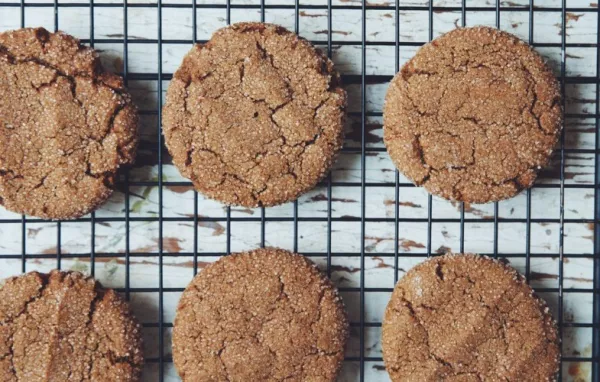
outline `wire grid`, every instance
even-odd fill
[[[89,7],[89,40],[81,40],[93,47],[95,43],[123,43],[123,75],[126,85],[129,80],[156,80],[158,95],[162,94],[164,80],[169,80],[172,75],[163,72],[163,20],[162,13],[164,8],[184,8],[192,11],[193,33],[190,40],[169,40],[168,44],[189,44],[203,41],[197,39],[197,9],[208,8],[225,9],[227,25],[231,23],[231,9],[258,9],[264,22],[266,9],[293,9],[295,22],[294,31],[299,34],[299,15],[301,9],[327,9],[327,41],[313,41],[326,46],[330,57],[333,43],[361,46],[361,76],[353,75],[342,76],[345,83],[359,83],[361,90],[361,112],[349,114],[361,120],[361,148],[344,148],[346,152],[360,153],[361,175],[360,182],[334,182],[330,174],[324,182],[327,198],[327,216],[323,218],[298,217],[298,202],[293,203],[293,218],[266,217],[264,208],[260,208],[260,217],[232,217],[231,208],[227,207],[225,219],[200,217],[198,195],[194,192],[194,215],[186,220],[193,222],[194,231],[193,256],[194,275],[198,270],[198,224],[200,220],[225,221],[227,234],[226,253],[213,253],[218,256],[231,253],[231,221],[249,221],[260,222],[260,245],[265,246],[265,223],[271,221],[293,222],[293,250],[298,251],[298,222],[327,222],[326,260],[327,273],[331,274],[332,252],[332,221],[360,222],[360,287],[339,289],[359,293],[360,314],[358,322],[351,322],[352,327],[359,331],[359,356],[345,359],[360,363],[359,380],[365,381],[365,361],[382,362],[381,358],[365,356],[365,328],[382,326],[380,322],[365,322],[365,302],[369,292],[390,292],[393,288],[365,288],[365,222],[393,222],[395,226],[394,253],[386,255],[394,257],[394,283],[398,280],[399,259],[403,256],[427,257],[432,255],[432,223],[460,223],[460,253],[465,249],[465,222],[488,222],[494,225],[493,252],[487,255],[498,257],[498,223],[526,223],[525,276],[530,277],[531,259],[542,255],[531,252],[531,223],[559,223],[559,251],[558,288],[537,288],[538,292],[558,293],[558,320],[561,337],[565,328],[573,327],[592,328],[592,357],[575,356],[562,358],[562,362],[587,362],[592,364],[591,381],[600,380],[600,242],[600,199],[598,195],[600,158],[600,141],[598,130],[600,116],[599,99],[600,69],[596,65],[596,77],[571,77],[566,75],[567,47],[596,48],[596,64],[600,63],[600,12],[596,9],[567,7],[567,0],[562,0],[561,7],[545,7],[530,1],[529,6],[504,6],[497,0],[494,7],[467,7],[466,0],[458,7],[436,7],[431,1],[425,6],[402,6],[398,0],[388,5],[371,5],[365,0],[359,5],[333,5],[331,0],[325,5],[302,5],[296,0],[294,5],[268,5],[262,0],[257,5],[234,4],[229,0],[224,4],[164,4],[159,0],[155,3],[96,3],[92,0],[87,3],[63,2],[33,3],[20,0],[20,3],[0,2],[0,12],[7,7],[20,7],[20,25],[25,27],[26,7],[41,7],[53,12],[55,30],[59,29],[59,12],[66,7]],[[481,219],[465,219],[465,204],[460,204],[460,219],[433,218],[431,194],[427,200],[427,218],[403,218],[399,211],[400,192],[404,188],[413,186],[400,180],[399,172],[395,172],[395,183],[367,183],[366,154],[371,151],[382,152],[383,148],[368,148],[366,144],[367,117],[380,117],[382,112],[367,112],[366,84],[370,81],[390,81],[392,76],[368,75],[365,70],[367,46],[375,43],[367,41],[366,10],[383,10],[394,11],[395,29],[395,67],[397,72],[400,65],[400,50],[406,46],[420,46],[424,42],[400,42],[400,33],[402,26],[399,16],[401,11],[428,11],[428,39],[432,41],[434,34],[434,13],[438,11],[457,11],[461,13],[461,24],[465,27],[468,11],[480,11],[495,12],[495,25],[500,28],[501,12],[528,11],[529,23],[529,43],[536,47],[557,47],[561,48],[560,78],[564,104],[565,83],[582,83],[595,85],[596,100],[594,116],[595,132],[595,149],[565,149],[565,131],[561,135],[558,153],[560,160],[560,184],[537,184],[538,188],[558,188],[560,193],[560,219],[535,219],[531,217],[531,190],[526,190],[526,219],[499,218],[498,202],[494,204],[494,217]],[[121,218],[97,218],[95,213],[76,221],[90,223],[91,235],[90,261],[92,276],[95,272],[96,247],[95,236],[96,224],[106,221],[121,221],[125,223],[125,286],[117,289],[129,299],[132,292],[158,292],[158,321],[143,326],[158,329],[158,356],[145,359],[149,363],[157,363],[159,379],[164,380],[165,364],[173,361],[164,354],[164,331],[173,325],[164,321],[163,292],[180,292],[182,288],[165,288],[163,282],[163,257],[169,255],[164,253],[163,222],[183,221],[187,219],[163,216],[163,187],[168,186],[190,186],[188,182],[168,182],[163,180],[163,146],[161,130],[162,99],[159,95],[156,111],[142,111],[142,115],[158,115],[157,147],[158,181],[131,182],[128,170],[121,179],[125,195],[125,216]],[[593,224],[593,255],[568,255],[593,258],[593,289],[563,288],[563,255],[565,223],[582,223]],[[156,8],[158,22],[157,40],[140,41],[157,44],[158,65],[155,73],[129,73],[128,68],[128,13],[131,8]],[[132,221],[158,222],[158,261],[159,271],[158,288],[131,288],[130,283],[130,258],[139,255],[130,251],[130,225]],[[597,13],[597,40],[584,43],[567,43],[565,27],[561,28],[561,43],[535,43],[534,38],[534,16],[539,12],[560,12],[564,27],[568,12],[591,12]],[[123,17],[123,38],[107,39],[94,39],[95,26],[94,7],[122,7]],[[565,188],[592,188],[594,197],[594,219],[565,219]],[[366,213],[366,189],[371,186],[395,188],[395,212],[393,218],[367,218]],[[360,41],[335,41],[332,35],[332,15],[336,10],[361,10],[362,18]],[[592,323],[568,323],[563,318],[563,295],[564,291],[574,293],[593,293]],[[594,184],[565,184],[565,157],[567,153],[594,154]],[[27,224],[33,220],[23,215],[20,220],[3,218],[0,223],[21,223],[22,253],[12,255],[0,255],[0,259],[20,259],[22,272],[26,271],[27,258],[56,258],[56,267],[60,269],[63,258],[81,256],[81,254],[62,254],[61,222],[57,222],[56,255],[32,255],[27,253],[26,242]],[[158,186],[158,217],[130,217],[130,186]],[[401,254],[399,250],[399,223],[421,223],[427,222],[427,237],[426,252],[416,255]],[[360,217],[332,217],[332,187],[360,187]],[[309,256],[324,255],[321,253],[304,253]],[[565,376],[561,361],[560,378]],[[100,254],[97,256],[114,256],[117,254]],[[581,117],[577,113],[565,117]],[[35,222],[45,222],[36,218]]]

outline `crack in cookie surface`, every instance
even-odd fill
[[[52,381],[56,380],[99,381],[138,381],[141,374],[143,359],[140,327],[131,314],[127,305],[113,290],[105,290],[92,279],[76,272],[53,271],[49,274],[31,273],[9,279],[0,289],[0,378],[4,381]]]
[[[205,380],[232,381],[334,380],[342,364],[348,333],[348,323],[342,302],[331,282],[308,260],[302,256],[274,248],[269,248],[227,256],[202,270],[186,289],[179,303],[173,331],[173,359],[183,381]]]
[[[560,133],[562,122],[561,98],[558,83],[540,56],[515,36],[487,27],[456,29],[422,47],[393,80],[387,93],[384,112],[384,140],[389,153],[396,166],[410,179],[418,185],[422,185],[431,193],[453,200],[481,203],[505,199],[532,185],[540,169],[547,164]]]
[[[524,380],[547,381],[555,380],[559,356],[559,339],[556,326],[545,303],[535,295],[522,276],[508,266],[486,257],[470,254],[451,254],[428,260],[409,271],[397,284],[385,312],[382,330],[382,344],[384,361],[393,381],[436,381],[460,377],[467,381],[520,381]]]
[[[208,196],[226,203],[251,207],[276,205],[293,200],[316,185],[329,170],[342,144],[346,95],[330,60],[304,40],[281,27],[269,24],[253,23],[241,23],[217,31],[206,45],[197,45],[188,53],[169,86],[163,120],[165,140],[174,162],[183,175],[191,179],[198,190]]]
[[[119,77],[104,72],[94,51],[79,44],[77,39],[62,33],[51,33],[39,28],[0,33],[0,196],[5,207],[13,211],[51,219],[76,218],[94,210],[112,194],[113,179],[119,167],[133,162],[137,143],[137,112]]]

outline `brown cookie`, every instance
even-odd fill
[[[104,71],[94,50],[81,45],[77,39],[61,32],[51,33],[42,28],[28,29],[0,33],[0,201],[6,208],[15,212],[51,219],[64,219],[80,217],[101,205],[112,193],[115,174],[120,165],[133,163],[137,142],[137,112],[124,88],[121,78]]]
[[[275,205],[294,200],[301,194],[311,189],[326,175],[342,145],[346,92],[341,88],[339,76],[326,56],[305,40],[279,26],[261,23],[240,23],[218,30],[208,43],[194,46],[174,75],[168,90],[163,115],[163,130],[167,147],[182,175],[192,180],[196,189],[209,197],[226,203],[250,207]]]
[[[183,381],[334,381],[344,358],[344,348],[348,334],[348,324],[343,304],[331,282],[306,257],[280,249],[268,248],[226,256],[201,271],[187,287],[179,303],[173,331],[173,360]]]
[[[127,304],[112,289],[104,289],[96,281],[77,272],[63,272],[54,270],[49,275],[33,272],[8,279],[0,289],[0,381],[139,381],[143,362],[141,328],[130,312]]]
[[[393,79],[387,92],[384,113],[384,140],[391,158],[400,171],[417,185],[422,185],[431,193],[448,199],[476,203],[484,203],[512,197],[525,188],[532,186],[540,169],[547,164],[559,136],[562,124],[561,97],[558,83],[543,59],[528,45],[512,35],[489,27],[475,27],[454,30],[423,46]]]
[[[555,324],[544,301],[537,297],[521,275],[509,266],[486,257],[470,254],[451,254],[429,259],[412,269],[397,283],[385,313],[382,331],[383,360],[393,381],[546,381],[555,380],[559,357],[559,340]]]

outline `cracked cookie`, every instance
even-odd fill
[[[225,203],[249,207],[272,206],[297,199],[301,194],[311,189],[326,175],[342,145],[346,102],[346,93],[341,87],[340,78],[329,59],[305,40],[279,26],[261,23],[240,23],[218,30],[208,43],[195,45],[184,59],[169,86],[163,114],[163,129],[166,144],[175,164],[183,176],[190,178],[196,189],[207,196]]]
[[[173,330],[173,360],[183,381],[334,381],[344,358],[344,349],[348,334],[348,324],[343,303],[331,281],[320,272],[313,263],[303,256],[275,248],[267,248],[223,257],[200,272],[188,286],[180,299]]]
[[[450,254],[432,258],[412,269],[398,282],[386,309],[382,329],[382,346],[384,363],[392,381],[554,381],[558,370],[559,360],[559,340],[556,326],[544,301],[537,297],[521,275],[509,266],[487,257],[470,254]]]
[[[63,272],[55,270],[48,274],[33,272],[8,279],[0,289],[0,381],[139,381],[143,362],[141,328],[130,312],[127,304],[112,289],[104,289],[93,279],[76,272]]]
[[[121,77],[104,72],[97,54],[93,49],[82,46],[77,39],[61,32],[51,33],[42,28],[25,29],[0,33],[0,203],[10,211],[50,219],[62,219],[77,218],[94,210],[111,195],[116,172],[119,167],[133,162],[137,143],[137,111],[125,89]]]
[[[522,190],[532,186],[540,169],[548,163],[562,127],[562,111],[559,85],[541,56],[528,45],[512,35],[489,27],[473,27],[454,30],[423,46],[393,79],[387,92],[384,109],[384,141],[391,158],[399,170],[414,183],[424,187],[431,193],[448,199],[474,203],[484,203],[510,198]]]

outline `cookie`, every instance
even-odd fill
[[[77,218],[94,210],[110,196],[113,190],[115,175],[119,166],[133,163],[137,142],[137,111],[125,89],[121,78],[104,71],[95,50],[81,45],[77,39],[61,32],[51,33],[42,28],[28,28],[0,33],[0,203],[10,211],[50,219],[62,219]]]
[[[96,281],[77,272],[63,272],[54,270],[49,275],[33,272],[8,279],[0,289],[0,381],[139,381],[143,362],[141,328],[130,312],[127,304],[112,289],[104,289]]]
[[[329,59],[308,42],[280,26],[261,23],[240,23],[216,31],[208,43],[195,45],[185,58],[170,83],[163,112],[163,130],[166,144],[175,164],[183,176],[190,179],[198,191],[209,197],[225,203],[249,207],[272,206],[297,199],[301,194],[311,189],[326,175],[342,145],[346,102],[346,93],[341,87],[340,78]]]
[[[544,301],[537,297],[521,275],[509,266],[486,257],[470,254],[450,254],[429,259],[409,271],[397,284],[386,309],[382,329],[382,346],[384,363],[392,381],[546,381],[555,380],[559,362],[559,339],[556,326]]]
[[[513,35],[488,27],[473,27],[454,30],[423,46],[393,79],[387,92],[384,109],[384,141],[390,156],[399,170],[416,185],[423,186],[431,193],[447,199],[475,203],[484,203],[510,198],[522,190],[532,186],[540,169],[548,163],[562,127],[562,110],[559,84],[542,58],[528,45]]]
[[[267,248],[223,257],[200,272],[188,286],[180,299],[173,330],[173,359],[182,381],[334,381],[341,366],[348,334],[348,323],[343,304],[331,282],[306,257],[276,248]]]

